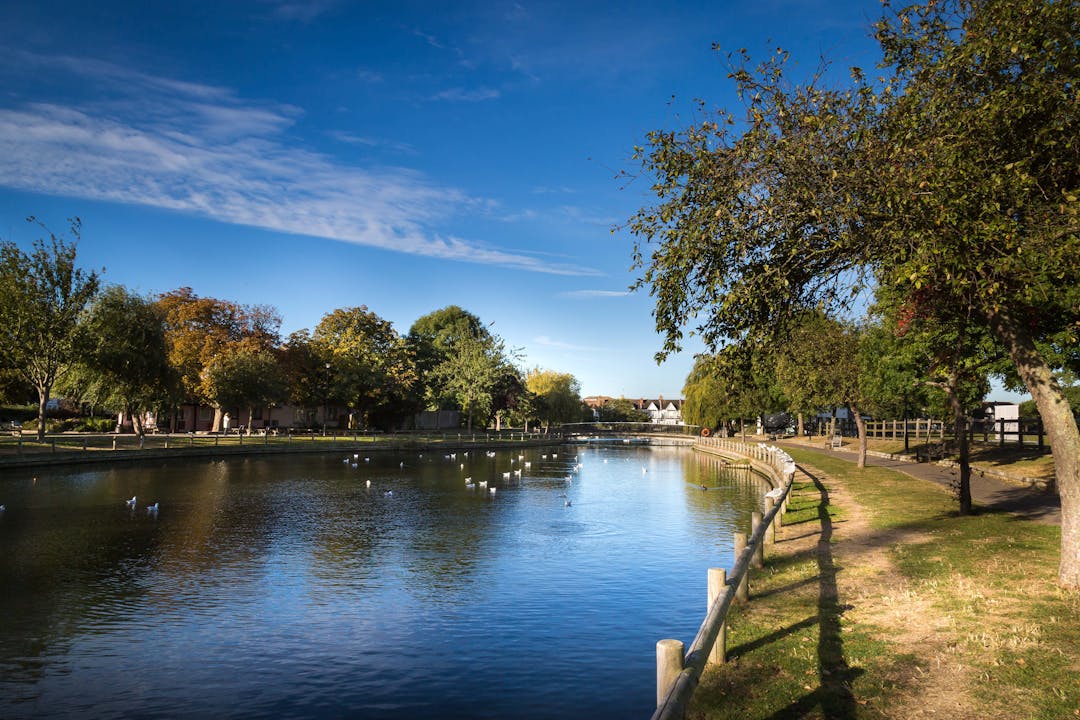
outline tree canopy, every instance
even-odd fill
[[[730,76],[746,109],[741,115],[700,106],[700,120],[684,130],[655,130],[635,153],[645,174],[653,177],[657,203],[634,214],[628,226],[638,239],[633,256],[640,282],[655,298],[654,318],[664,341],[659,357],[679,348],[688,325],[713,351],[730,342],[764,346],[786,337],[800,313],[813,309],[842,317],[871,285],[891,287],[914,312],[949,323],[958,317],[989,332],[1007,352],[1017,375],[1038,405],[1053,451],[1063,511],[1061,583],[1080,589],[1080,433],[1053,370],[1078,365],[1080,347],[1080,115],[1076,111],[1080,72],[1080,4],[1047,0],[942,0],[898,7],[887,2],[875,32],[883,51],[883,79],[871,83],[854,67],[849,86],[825,87],[820,73],[802,82],[790,79],[783,50],[752,69],[746,52],[734,55]]]
[[[0,242],[0,341],[3,345],[7,364],[37,390],[39,403],[38,440],[43,442],[45,433],[45,411],[53,387],[59,375],[76,359],[75,348],[79,318],[99,290],[99,275],[93,271],[86,271],[76,266],[77,245],[82,223],[75,217],[71,222],[70,231],[74,239],[70,242],[50,232],[48,241],[37,239],[29,255],[11,241]]]

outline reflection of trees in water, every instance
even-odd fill
[[[766,480],[744,464],[736,464],[713,455],[687,451],[683,461],[683,473],[689,486],[686,492],[688,505],[698,522],[721,521],[724,530],[749,532],[752,512],[763,510],[765,493],[770,489]],[[718,502],[717,491],[723,494],[724,502]],[[703,485],[708,490],[700,490]]]
[[[153,551],[159,541],[154,525],[140,508],[132,512],[119,498],[125,490],[123,475],[112,470],[85,472],[39,470],[4,487],[9,506],[0,524],[0,618],[0,672],[7,697],[35,696],[27,683],[42,680],[47,670],[59,670],[76,637],[113,622],[116,615],[138,602],[146,587],[140,580],[147,568],[147,550]]]

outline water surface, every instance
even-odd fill
[[[750,512],[761,508],[761,482],[682,448],[558,447],[514,452],[370,456],[293,456],[19,471],[0,480],[0,626],[0,718],[455,718],[648,717],[655,703],[655,642],[668,636],[690,642],[704,614],[707,567],[731,567],[731,533],[748,528]],[[495,488],[466,488],[466,476]]]

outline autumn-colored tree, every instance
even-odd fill
[[[269,306],[245,306],[229,301],[197,296],[190,288],[184,287],[161,295],[157,302],[164,314],[169,361],[181,378],[182,387],[187,398],[214,406],[215,414],[212,430],[220,430],[222,408],[213,400],[218,391],[208,385],[207,369],[216,361],[228,354],[239,351],[270,351],[278,345],[281,320],[276,310]]]

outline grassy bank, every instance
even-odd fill
[[[778,544],[767,550],[767,567],[751,578],[751,602],[734,610],[729,623],[729,664],[707,672],[696,694],[691,718],[1034,718],[1049,720],[1080,716],[1080,599],[1056,588],[1060,527],[1017,520],[1001,513],[957,518],[954,500],[939,487],[884,468],[857,469],[850,463],[813,450],[791,449],[801,469]]]

